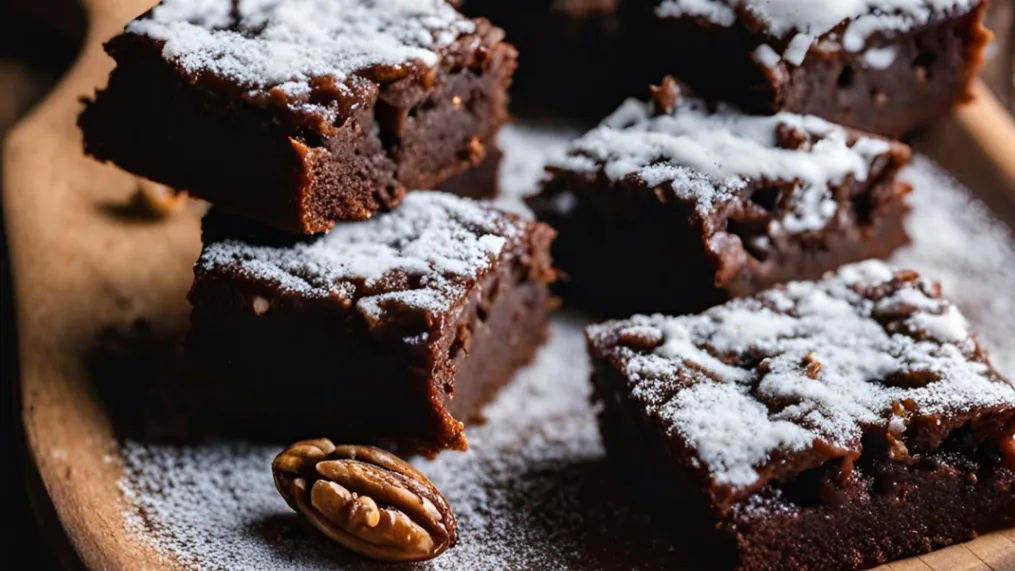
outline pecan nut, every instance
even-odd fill
[[[384,562],[406,562],[427,560],[437,556],[455,543],[457,536],[456,520],[445,498],[424,475],[394,455],[375,447],[354,445],[336,446],[328,438],[296,442],[277,456],[271,465],[276,487],[288,505],[332,540],[363,556]]]
[[[157,218],[166,218],[174,215],[182,211],[188,202],[188,193],[184,191],[178,191],[164,185],[159,184],[143,178],[138,178],[138,186],[134,200],[148,215]]]

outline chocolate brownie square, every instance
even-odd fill
[[[816,115],[841,124],[889,136],[899,136],[948,112],[953,105],[971,98],[970,84],[979,70],[991,33],[982,25],[987,0],[905,0],[889,2],[804,2],[797,0],[628,0],[625,5],[632,10],[627,25],[639,29],[632,51],[640,56],[632,59],[644,66],[644,81],[653,81],[667,73],[676,75],[704,97],[726,101],[758,114],[785,111]]]
[[[260,2],[165,0],[134,21],[105,47],[117,64],[106,87],[78,118],[88,154],[171,187],[186,189],[226,210],[291,232],[312,234],[329,230],[337,221],[365,219],[397,205],[409,188],[435,189],[449,178],[482,161],[499,126],[507,120],[507,91],[516,62],[515,48],[502,41],[504,33],[484,19],[468,20],[444,2],[405,0],[273,0]]]
[[[640,312],[690,313],[794,279],[813,279],[843,264],[887,255],[908,240],[903,225],[910,186],[896,180],[896,173],[910,160],[910,149],[901,143],[843,128],[816,117],[782,113],[771,116],[750,116],[730,107],[685,96],[670,78],[654,91],[653,104],[630,100],[599,126],[572,144],[565,157],[551,160],[542,192],[529,200],[539,219],[552,225],[560,234],[554,244],[554,260],[567,277],[560,285],[564,298],[606,315],[625,316]]]
[[[297,237],[214,211],[204,220],[204,249],[195,268],[195,281],[189,296],[193,309],[187,351],[201,376],[202,401],[230,432],[252,438],[295,439],[324,435],[337,441],[389,444],[401,451],[433,454],[441,450],[467,448],[463,426],[533,355],[545,337],[551,301],[547,285],[554,277],[549,254],[552,229],[441,191],[410,193],[399,208],[368,221],[344,223],[321,237]]]
[[[724,542],[726,552],[737,554],[739,569],[757,571],[835,571],[865,568],[974,538],[982,533],[1015,524],[1015,387],[995,370],[958,309],[941,296],[937,285],[911,272],[895,272],[879,261],[848,266],[818,282],[795,282],[688,317],[640,316],[590,327],[587,331],[596,396],[605,405],[599,419],[607,450],[632,484],[691,538]]]

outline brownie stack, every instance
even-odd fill
[[[203,224],[204,249],[195,268],[188,354],[199,370],[201,403],[241,436],[295,439],[325,435],[341,441],[386,443],[403,451],[428,454],[467,447],[463,426],[532,355],[545,336],[549,306],[548,284],[555,276],[549,260],[550,229],[452,194],[406,191],[447,187],[464,196],[489,197],[496,193],[496,132],[507,119],[507,93],[518,55],[499,29],[484,19],[467,19],[445,2],[409,0],[283,0],[259,2],[164,0],[105,45],[117,64],[107,85],[79,117],[87,153],[144,177],[185,190],[214,204]]]

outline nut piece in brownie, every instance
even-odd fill
[[[688,317],[641,316],[594,326],[587,329],[596,395],[606,405],[599,419],[608,451],[635,478],[634,489],[643,490],[687,527],[693,514],[701,526],[735,547],[741,570],[839,570],[864,568],[973,538],[980,533],[1015,524],[1015,387],[994,370],[960,312],[940,295],[938,286],[910,272],[895,272],[879,261],[848,266],[818,282],[795,282]]]
[[[507,40],[518,48],[521,65],[515,75],[512,90],[512,103],[518,111],[539,114],[550,112],[567,116],[597,119],[616,108],[634,89],[643,89],[648,82],[657,81],[659,77],[631,77],[636,59],[629,56],[625,50],[621,0],[456,0],[462,12],[468,16],[486,18],[505,30]]]
[[[909,185],[896,181],[896,173],[911,158],[908,146],[834,125],[816,117],[782,113],[771,116],[750,116],[723,105],[712,107],[700,100],[683,96],[669,77],[655,92],[652,105],[630,100],[600,126],[573,143],[565,157],[550,161],[542,192],[528,201],[539,217],[560,232],[554,244],[554,261],[569,278],[561,284],[564,297],[606,315],[625,316],[638,312],[690,313],[794,279],[813,279],[845,263],[886,256],[908,240],[903,226]]]
[[[449,178],[480,162],[500,125],[507,120],[507,90],[517,60],[514,48],[502,41],[503,32],[485,20],[468,20],[444,2],[408,0],[270,0],[238,3],[230,0],[163,0],[105,46],[117,64],[106,89],[87,105],[79,120],[88,154],[130,171],[206,199],[226,210],[291,232],[316,233],[330,229],[337,221],[364,219],[398,204],[409,188],[433,189]]]
[[[504,155],[502,150],[495,140],[486,146],[485,157],[480,164],[468,170],[449,179],[440,185],[439,190],[455,195],[478,200],[491,200],[498,197],[500,190],[500,170]]]
[[[295,238],[215,211],[204,222],[204,249],[195,268],[195,282],[189,295],[193,308],[187,351],[199,370],[204,371],[199,392],[232,433],[251,438],[293,439],[317,434],[345,442],[390,444],[404,452],[435,453],[443,449],[465,449],[463,426],[530,359],[545,337],[549,308],[548,284],[554,277],[548,250],[554,232],[545,225],[527,221],[462,198],[439,192],[412,192],[398,209],[367,221],[341,224],[324,236]]]
[[[641,47],[629,48],[643,56],[632,60],[648,67],[643,73],[650,82],[668,72],[678,76],[704,97],[730,102],[753,112],[768,113],[781,110],[818,115],[834,122],[890,136],[899,136],[948,112],[954,104],[970,99],[970,84],[982,62],[984,50],[991,36],[982,23],[988,0],[897,0],[886,3],[857,0],[829,2],[805,2],[798,0],[634,0],[627,5],[641,14],[632,15],[630,26],[637,26]]]

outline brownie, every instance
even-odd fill
[[[516,49],[502,41],[503,32],[485,20],[468,20],[443,2],[407,0],[270,0],[259,2],[165,0],[130,24],[105,46],[117,64],[106,87],[86,107],[79,119],[86,151],[99,160],[110,161],[127,170],[211,201],[225,210],[295,233],[320,233],[342,220],[361,220],[398,205],[409,188],[434,189],[449,178],[481,162],[499,126],[507,120],[507,91],[516,62]]]
[[[297,237],[217,211],[208,214],[203,226],[204,249],[195,268],[195,281],[189,295],[193,308],[186,350],[200,375],[200,399],[230,435],[273,440],[326,436],[337,441],[382,444],[406,453],[433,454],[443,449],[466,449],[463,427],[532,356],[545,337],[551,299],[547,285],[554,277],[548,250],[553,234],[551,228],[442,192],[412,192],[398,209],[368,221],[344,223],[320,237]]]
[[[572,144],[564,157],[550,160],[542,192],[528,200],[538,217],[560,233],[553,246],[554,260],[566,276],[559,287],[564,298],[601,314],[624,317],[638,312],[690,313],[791,280],[816,278],[842,264],[887,255],[908,240],[904,227],[909,186],[896,180],[897,171],[910,160],[910,148],[897,142],[837,126],[816,117],[782,113],[772,116],[751,116],[724,105],[713,106],[687,95],[669,77],[655,92],[652,104],[630,100],[595,129]]]
[[[519,49],[519,66],[512,85],[512,105],[517,112],[533,115],[557,114],[571,117],[598,118],[614,109],[630,94],[658,78],[632,77],[626,72],[634,70],[629,55],[625,50],[624,27],[621,19],[620,0],[457,0],[463,13],[471,17],[485,17],[505,30],[506,38]]]
[[[941,297],[938,286],[911,272],[895,272],[880,261],[850,265],[818,282],[795,282],[688,317],[640,316],[587,328],[596,397],[605,405],[599,420],[609,455],[635,490],[657,505],[660,517],[673,516],[674,534],[724,543],[743,570],[857,570],[970,539],[984,532],[1015,524],[1015,387],[995,371],[958,309]]]
[[[955,104],[970,98],[970,84],[981,64],[990,33],[981,25],[987,0],[902,0],[885,9],[876,2],[804,2],[797,0],[523,0],[512,2],[496,0],[459,0],[466,15],[486,17],[505,30],[508,38],[522,53],[514,100],[568,115],[596,119],[619,105],[625,97],[672,73],[709,99],[730,102],[750,111],[765,114],[782,110],[817,115],[837,123],[890,136],[899,136],[947,112]]]
[[[627,0],[633,11],[631,22],[642,32],[635,36],[637,60],[646,65],[644,79],[650,82],[668,72],[678,76],[704,97],[730,102],[755,113],[770,113],[781,110],[817,115],[837,123],[890,136],[899,136],[948,112],[953,105],[971,98],[970,84],[978,71],[991,36],[982,23],[987,0],[901,0],[886,7],[876,2],[803,2],[791,0]]]

